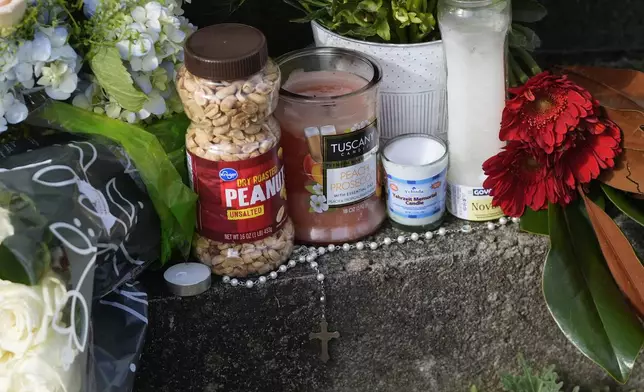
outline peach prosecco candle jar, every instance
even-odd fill
[[[294,223],[296,240],[308,243],[337,243],[353,241],[371,234],[377,230],[387,217],[382,196],[381,173],[378,161],[379,137],[376,118],[379,104],[378,88],[382,77],[382,70],[375,60],[358,52],[344,49],[319,47],[288,53],[277,60],[283,80],[278,107],[275,113],[282,129],[288,207]]]

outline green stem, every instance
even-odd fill
[[[528,51],[523,48],[513,48],[517,53],[522,61],[527,65],[531,72],[533,76],[538,74],[542,72],[542,70],[533,58]]]
[[[412,23],[410,27],[410,32],[411,42],[416,43],[421,41],[423,35],[419,28],[419,27],[416,23]],[[423,12],[423,0],[411,0],[410,5],[408,8],[408,12],[413,12],[417,14]]]
[[[415,43],[419,42],[419,37],[420,35],[418,26],[415,24],[413,24],[409,26],[409,33],[410,41],[411,43]]]
[[[510,66],[510,69],[508,70],[509,82],[510,87],[515,87],[518,85],[516,76],[515,76],[514,72]]]
[[[515,73],[516,77],[517,77],[521,84],[525,84],[529,79],[529,78],[525,73],[517,62],[511,54],[509,58],[511,68]]]

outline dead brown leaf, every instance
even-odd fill
[[[603,173],[600,180],[610,186],[627,192],[644,194],[644,105],[644,90],[644,73],[638,71],[593,67],[582,67],[576,66],[563,68],[570,80],[587,89],[601,104],[605,109],[607,117],[618,125],[622,131],[624,151],[616,161],[615,169]]]
[[[638,258],[628,240],[614,221],[605,211],[588,198],[582,188],[579,186],[579,192],[585,204],[589,217],[603,253],[613,277],[623,293],[637,310],[641,316],[644,316],[644,267]]]

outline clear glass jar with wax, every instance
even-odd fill
[[[438,17],[446,58],[447,72],[449,166],[447,178],[448,186],[447,208],[451,214],[459,218],[471,221],[495,220],[503,216],[503,211],[498,207],[493,206],[490,190],[482,188],[486,177],[482,167],[484,162],[503,148],[504,144],[499,137],[506,97],[506,60],[507,38],[511,23],[511,0],[440,0],[438,4]]]
[[[381,69],[375,60],[358,52],[337,48],[312,48],[289,53],[277,59],[283,80],[278,107],[275,114],[282,130],[288,206],[295,226],[295,236],[298,241],[317,244],[350,242],[369,235],[378,229],[387,217],[382,194],[382,178],[378,160],[379,134],[377,127],[377,115],[379,103],[378,90],[382,75]]]
[[[186,134],[186,152],[191,185],[199,197],[197,208],[197,233],[193,242],[193,255],[210,267],[215,274],[237,277],[267,273],[277,268],[287,260],[293,248],[294,228],[287,212],[280,128],[272,114],[276,107],[280,81],[279,68],[269,59],[264,35],[254,27],[238,24],[219,24],[198,30],[189,37],[185,45],[185,66],[178,71],[176,85],[186,113],[191,122]]]

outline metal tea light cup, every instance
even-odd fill
[[[448,149],[446,143],[438,138],[424,134],[415,133],[399,136],[390,140],[383,148],[381,154],[381,160],[386,179],[387,210],[389,218],[394,226],[406,231],[417,232],[435,229],[441,225],[446,211],[446,178],[448,163]]]

